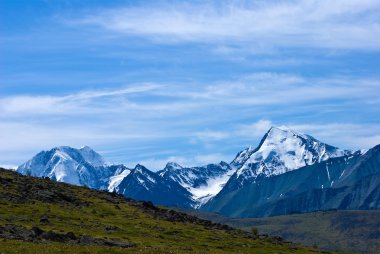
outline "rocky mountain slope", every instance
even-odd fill
[[[128,197],[132,197],[138,200],[153,200],[157,204],[169,206],[188,207],[192,207],[194,203],[192,196],[186,189],[176,182],[169,178],[163,178],[147,169],[141,165],[137,165],[130,172],[119,184],[114,190],[118,193]]]
[[[358,152],[353,154],[331,159],[282,174],[265,178],[256,179],[256,181],[245,185],[241,188],[230,191],[221,192],[213,199],[201,208],[206,211],[218,212],[228,216],[243,217],[262,217],[294,213],[334,209],[358,209],[367,210],[380,209],[380,144],[364,154]]]
[[[163,170],[156,172],[159,176],[165,179],[170,179],[176,182],[188,190],[192,194],[193,198],[196,202],[196,206],[199,206],[205,203],[211,198],[218,194],[228,180],[230,176],[234,173],[234,169],[231,168],[230,165],[225,162],[221,162],[218,164],[211,164],[201,167],[185,167],[185,168],[174,162],[169,162]]]
[[[330,158],[338,157],[351,154],[351,151],[337,148],[321,142],[308,135],[298,133],[286,127],[271,127],[267,133],[265,134],[257,148],[250,147],[238,153],[235,159],[231,162],[231,166],[236,169],[235,174],[229,180],[225,189],[237,189],[248,183],[254,182],[258,178],[264,178],[283,174],[300,168],[308,165],[312,165],[326,160]]]

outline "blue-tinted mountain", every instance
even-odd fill
[[[117,189],[119,185],[124,178],[129,175],[132,170],[126,166],[122,164],[118,164],[120,165],[109,165],[108,168],[114,173],[113,175],[109,177],[107,189],[110,192],[117,192]]]
[[[66,146],[60,146],[47,151],[43,151],[39,153],[31,159],[17,168],[18,173],[39,177],[47,177],[56,181],[65,182],[77,185],[83,185],[97,189],[107,189],[110,176],[115,175],[116,167],[109,167],[101,156],[89,147],[87,146],[77,149]]]
[[[141,200],[150,201],[158,205],[185,207],[192,207],[194,204],[191,193],[179,184],[169,178],[168,179],[160,177],[158,174],[151,171],[141,165],[136,165],[136,167],[130,171],[128,175],[124,177],[122,181],[114,189],[114,191],[127,197],[133,198],[137,200]]]
[[[256,148],[250,147],[238,153],[235,159],[229,164],[222,162],[199,167],[183,167],[173,162],[168,163],[164,169],[158,172],[152,172],[140,164],[131,169],[124,165],[108,165],[98,153],[87,147],[77,149],[64,146],[41,152],[18,168],[18,173],[41,177],[48,177],[53,180],[119,193],[131,198],[150,201],[159,205],[199,208],[206,211],[219,212],[225,215],[243,217],[258,217],[330,209],[379,209],[379,148],[375,147],[367,152],[353,152],[325,144],[308,135],[298,133],[285,127],[271,127]]]
[[[29,175],[39,177],[47,177],[55,181],[64,182],[76,185],[81,185],[96,189],[106,190],[122,194],[127,197],[154,202],[156,204],[171,206],[189,207],[195,204],[190,193],[179,184],[172,180],[163,178],[156,173],[150,171],[143,166],[139,165],[132,169],[124,165],[108,165],[100,155],[87,146],[79,149],[73,148],[65,146],[56,147],[48,151],[43,151],[39,153],[31,159],[17,168],[17,172],[25,175]]]
[[[231,163],[231,167],[237,170],[226,185],[225,190],[233,190],[241,187],[248,183],[254,182],[258,178],[264,178],[282,174],[295,170],[308,165],[312,165],[326,160],[330,158],[338,157],[351,154],[352,152],[348,150],[342,150],[336,147],[324,143],[308,135],[298,133],[286,127],[271,127],[264,136],[259,144],[256,148],[250,147],[238,153],[234,160]]]
[[[380,145],[370,149],[365,155],[360,152],[331,159],[282,174],[269,177],[258,178],[253,182],[236,189],[227,191],[222,191],[205,205],[201,209],[207,211],[218,212],[225,215],[239,217],[261,217],[303,212],[308,212],[320,210],[339,209],[380,209]]]
[[[194,200],[200,205],[206,202],[220,191],[233,173],[234,171],[227,163],[222,161],[218,164],[209,164],[205,166],[199,167],[183,167],[178,164],[174,162],[169,162],[163,170],[157,172],[162,178],[166,179],[170,179],[176,182],[189,191],[192,195]]]

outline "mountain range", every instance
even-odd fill
[[[194,208],[210,212],[217,212],[227,216],[244,217],[262,217],[301,212],[334,209],[380,209],[380,145],[367,151],[363,150],[356,151],[344,150],[324,143],[308,135],[298,133],[286,127],[271,127],[264,136],[257,147],[249,147],[239,152],[230,163],[223,162],[195,167],[184,167],[174,162],[169,162],[161,171],[153,172],[141,165],[130,168],[124,165],[113,165],[108,163],[97,153],[87,146],[77,149],[64,146],[41,152],[31,159],[17,168],[18,173],[39,177],[47,177],[53,180],[118,193],[139,200],[149,200],[158,205]]]

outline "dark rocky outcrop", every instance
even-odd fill
[[[58,233],[51,231],[45,231],[37,227],[33,227],[30,229],[21,226],[15,225],[4,225],[0,227],[0,238],[19,240],[35,242],[44,241],[59,242],[75,244],[86,244],[90,245],[111,246],[124,247],[122,248],[132,247],[133,245],[127,242],[123,242],[116,239],[106,239],[96,238],[89,236],[82,235],[77,237],[74,233],[70,232],[63,234]]]

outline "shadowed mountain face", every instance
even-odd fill
[[[197,203],[197,206],[206,203],[209,199],[213,197],[222,189],[229,178],[234,172],[230,165],[224,162],[220,162],[219,164],[211,164],[201,167],[183,167],[176,163],[171,162],[167,164],[163,170],[156,172],[164,179],[173,180],[185,188],[190,192]]]
[[[333,158],[323,162],[308,166],[283,174],[271,177],[261,178],[252,183],[246,185],[241,188],[230,191],[221,192],[213,199],[200,209],[207,211],[219,212],[225,215],[239,217],[261,217],[288,214],[298,212],[307,212],[320,210],[337,209],[380,209],[380,146],[376,146],[363,155],[359,152],[348,156]]]
[[[202,210],[221,213],[228,216],[247,217],[258,217],[330,209],[378,209],[379,175],[379,148],[375,147],[367,152],[342,150],[319,141],[308,135],[298,133],[285,127],[271,127],[264,136],[257,148],[250,147],[240,152],[230,164],[223,162],[196,167],[185,167],[170,161],[162,171],[152,172],[140,164],[132,169],[122,165],[110,165],[98,154],[88,147],[77,149],[66,147],[58,147],[40,153],[17,169],[21,173],[55,180],[119,193],[129,197],[141,200],[149,200],[156,204],[170,206],[198,208]]]
[[[120,183],[115,190],[119,193],[127,197],[132,197],[138,200],[153,200],[155,204],[169,206],[188,207],[192,207],[194,203],[192,196],[186,189],[171,179],[166,179],[161,177],[157,174],[150,171],[143,166],[137,165]]]

